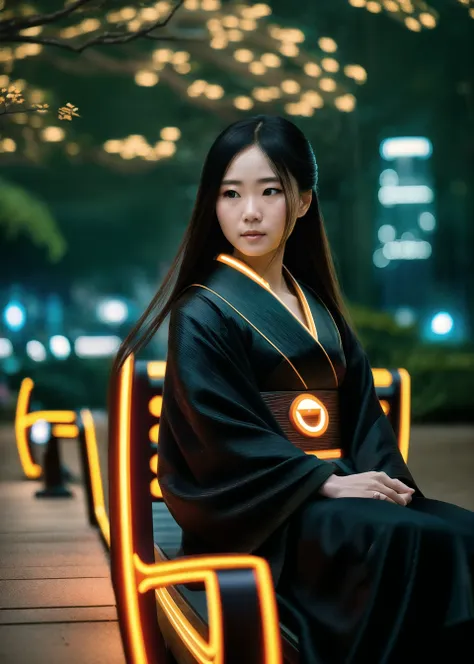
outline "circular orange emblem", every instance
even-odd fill
[[[297,431],[308,437],[319,437],[324,434],[328,427],[329,423],[329,417],[327,409],[322,402],[313,395],[309,394],[301,394],[291,403],[289,414],[290,420]]]

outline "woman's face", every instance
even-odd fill
[[[274,253],[278,247],[285,231],[286,209],[286,201],[279,177],[272,169],[268,160],[259,147],[253,145],[240,152],[229,165],[222,181],[216,206],[216,212],[219,223],[226,238],[241,255],[252,257],[262,256]]]

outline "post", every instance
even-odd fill
[[[64,474],[60,459],[59,440],[52,432],[42,461],[43,469],[44,488],[34,493],[36,498],[69,498],[73,497],[73,493],[64,485]]]
[[[84,488],[84,493],[88,518],[90,525],[97,527],[98,525],[97,519],[95,513],[92,491],[91,472],[87,447],[85,428],[82,417],[78,416],[77,419],[77,424],[79,432],[78,439],[80,458],[81,462]]]

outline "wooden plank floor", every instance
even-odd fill
[[[87,523],[82,491],[79,486],[73,485],[74,498],[67,500],[39,500],[34,498],[34,491],[42,485],[23,480],[15,446],[12,425],[3,425],[0,430],[0,664],[124,664],[107,559],[98,535]],[[411,440],[409,466],[425,495],[454,503],[474,511],[474,426],[454,426],[413,426]],[[106,484],[106,435],[104,417],[98,419],[99,451],[104,479]],[[74,442],[67,442],[63,448],[65,464],[74,472],[78,472],[78,460]]]
[[[125,664],[118,627],[114,596],[110,579],[107,556],[97,532],[87,523],[82,487],[72,485],[73,499],[35,499],[34,493],[42,483],[23,481],[10,427],[0,427],[0,663],[5,664]],[[67,455],[68,465],[77,468],[74,450],[69,448]]]

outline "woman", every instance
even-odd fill
[[[392,429],[379,404],[369,363],[345,316],[316,195],[317,168],[312,148],[297,126],[280,117],[260,116],[232,124],[215,140],[206,160],[192,218],[176,260],[159,292],[123,346],[116,363],[148,342],[170,311],[169,343],[159,441],[159,479],[164,499],[183,532],[182,553],[231,552],[253,553],[269,560],[278,594],[281,614],[299,634],[301,663],[400,663],[430,660],[444,648],[449,655],[463,647],[474,622],[472,571],[474,515],[465,509],[423,497],[403,460]],[[175,277],[170,296],[162,302]]]

